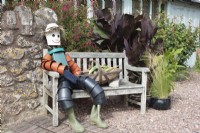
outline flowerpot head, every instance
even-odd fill
[[[51,23],[47,25],[45,31],[45,35],[47,40],[47,44],[50,46],[57,46],[61,45],[60,33],[59,26],[55,23]]]

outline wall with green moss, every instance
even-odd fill
[[[14,122],[28,118],[42,113],[42,70],[40,67],[40,60],[42,56],[42,49],[46,46],[46,42],[45,38],[42,34],[47,24],[51,22],[57,22],[57,17],[53,10],[47,8],[43,8],[38,10],[33,13],[30,8],[22,6],[18,6],[13,10],[1,12],[1,20],[0,49],[1,49],[0,56],[0,103],[1,123],[7,123]]]

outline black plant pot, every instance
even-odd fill
[[[154,109],[159,110],[167,110],[171,108],[171,98],[169,97],[165,99],[151,98],[150,97],[150,101],[149,106]]]

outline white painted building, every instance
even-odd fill
[[[181,22],[185,24],[188,27],[190,22],[190,25],[196,27],[200,27],[200,4],[197,3],[198,2],[200,3],[200,0],[193,0],[196,2],[180,2],[176,1],[172,2],[167,2],[166,6],[166,11],[170,18],[172,19],[176,16],[177,17],[176,21],[177,23]],[[191,57],[187,60],[186,65],[189,67],[193,67],[195,65],[196,59],[196,52],[194,52]]]
[[[5,0],[0,0],[0,3],[5,4]]]

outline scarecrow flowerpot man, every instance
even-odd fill
[[[64,50],[61,46],[60,38],[60,30],[59,26],[55,23],[52,23],[48,24],[45,30],[45,34],[47,41],[47,43],[51,48],[41,61],[41,67],[46,70],[49,71],[54,71],[59,73],[60,75],[58,82],[58,101],[63,110],[66,110],[68,116],[68,120],[71,127],[75,132],[82,132],[84,131],[84,127],[78,122],[75,116],[73,107],[74,105],[72,98],[72,95],[73,89],[83,89],[90,93],[91,96],[93,100],[93,104],[94,104],[91,111],[90,119],[90,123],[92,124],[96,124],[98,127],[103,128],[107,128],[107,125],[101,120],[100,115],[100,110],[101,106],[106,100],[105,94],[104,91],[100,85],[95,81],[89,77],[87,76],[80,76],[81,71],[79,67],[71,58]]]

